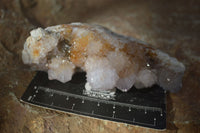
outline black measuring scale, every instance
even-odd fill
[[[38,72],[21,98],[21,101],[30,104],[47,108],[64,112],[68,112],[91,117],[113,121],[118,122],[141,126],[151,128],[157,129],[161,129],[161,130],[166,128],[166,103],[165,92],[163,89],[156,85],[150,88],[142,89],[138,89],[132,88],[127,92],[122,92],[117,89],[114,95],[109,95],[98,93],[88,93],[85,89],[86,78],[85,77],[85,73],[78,73],[74,74],[72,80],[66,83],[62,83],[58,81],[54,80],[48,80],[48,75],[44,72]]]

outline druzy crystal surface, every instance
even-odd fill
[[[115,87],[124,92],[128,91],[133,85],[138,89],[150,87],[155,84],[160,85],[163,89],[175,92],[181,88],[182,84],[182,79],[185,69],[184,65],[176,59],[161,51],[153,48],[148,44],[133,38],[117,34],[102,26],[77,23],[70,23],[72,24],[67,24],[48,27],[44,29],[40,28],[32,30],[24,45],[24,48],[22,52],[22,58],[24,63],[30,65],[38,70],[46,71],[50,80],[55,79],[64,83],[70,80],[78,68],[86,72],[87,81],[86,85],[86,89],[101,91],[110,90]]]

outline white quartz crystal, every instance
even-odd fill
[[[42,70],[48,72],[48,76],[50,80],[55,79],[64,82],[70,81],[74,72],[75,68],[80,68],[86,72],[87,82],[85,86],[88,90],[102,91],[111,90],[116,87],[125,93],[134,86],[139,89],[150,87],[155,84],[160,85],[163,89],[175,92],[181,88],[183,75],[185,70],[185,66],[175,58],[171,57],[167,54],[159,50],[154,49],[148,44],[133,38],[120,35],[109,30],[101,26],[78,23],[74,23],[68,24],[47,27],[46,29],[38,28],[32,31],[30,36],[26,40],[22,54],[23,63],[36,67],[38,70]]]
[[[27,41],[25,42],[24,49],[22,52],[22,58],[24,63],[29,64],[33,63],[38,64],[39,64],[46,61],[46,57],[47,53],[53,50],[57,45],[59,40],[56,34],[50,34],[46,31],[40,28],[31,31],[31,36],[27,38]]]
[[[49,64],[48,75],[48,76],[50,80],[55,79],[56,79],[64,83],[71,80],[72,76],[73,75],[75,66],[72,63],[61,58],[53,58]]]
[[[105,90],[109,89],[114,88],[116,83],[119,78],[117,74],[115,69],[112,66],[107,59],[108,58],[101,58],[97,57],[93,56],[95,57],[88,57],[88,58],[85,63],[85,69],[87,73],[87,80],[91,86],[93,90]]]

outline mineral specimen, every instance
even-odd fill
[[[87,72],[87,79],[86,88],[101,91],[110,90],[115,87],[124,92],[128,91],[133,85],[137,88],[143,88],[150,87],[156,83],[166,90],[174,92],[180,89],[182,85],[182,79],[185,69],[184,65],[176,59],[162,52],[151,47],[147,44],[143,42],[130,37],[123,36],[113,32],[102,26],[77,23],[70,23],[72,24],[67,24],[48,27],[46,29],[38,28],[30,32],[31,36],[26,39],[22,53],[22,59],[25,64],[29,64],[39,70],[47,71],[49,79],[55,79],[64,83],[70,80],[77,67]]]

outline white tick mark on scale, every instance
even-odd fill
[[[28,99],[29,102],[32,98],[32,96],[29,96]]]
[[[156,118],[154,118],[154,125],[156,125]]]
[[[73,110],[75,105],[75,104],[74,102],[71,109]]]
[[[67,97],[66,100],[69,100],[69,97]]]
[[[113,111],[113,116],[112,116],[114,119],[115,115],[115,111]]]
[[[145,109],[145,114],[147,114],[146,107]]]

